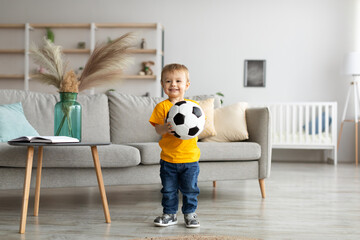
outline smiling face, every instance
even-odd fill
[[[190,86],[190,82],[189,82],[186,74],[184,71],[178,70],[179,71],[166,72],[163,77],[161,84],[164,90],[165,94],[167,94],[169,98],[169,100],[173,103],[175,103],[184,99],[184,95],[186,91],[189,87]]]

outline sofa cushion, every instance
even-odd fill
[[[16,103],[0,105],[0,142],[6,142],[12,139],[23,136],[39,136],[38,132],[33,128],[26,118],[24,114],[21,102]]]
[[[259,144],[251,142],[229,142],[225,143],[205,142],[197,142],[201,152],[200,161],[239,161],[258,160],[261,156],[261,148]],[[134,147],[140,150],[141,158],[141,163],[147,165],[154,164],[158,164],[160,160],[160,155],[161,149],[157,143],[154,142],[150,143],[133,143],[127,144]]]
[[[59,100],[59,94],[53,94],[33,92],[18,90],[0,90],[0,104],[8,104],[17,102],[21,102],[23,107],[24,113],[30,123],[37,131],[41,135],[54,135],[54,106]],[[82,105],[82,141],[110,142],[109,112],[107,96],[105,94],[87,95],[79,94],[77,101]]]
[[[258,143],[252,142],[222,142],[218,143],[214,142],[198,142],[198,147],[200,148],[201,154],[200,161],[237,161],[258,160],[261,156],[261,147]]]
[[[53,146],[43,147],[43,167],[45,168],[49,167],[62,168],[93,168],[94,165],[90,147],[79,146],[71,147],[61,146],[55,147]],[[140,162],[140,153],[138,149],[130,146],[111,144],[113,145],[98,146],[99,159],[102,168],[126,167],[137,166]],[[6,143],[0,143],[0,166],[5,167],[25,167],[26,161],[27,147],[11,146]],[[35,153],[33,163],[35,167],[38,161]]]
[[[139,149],[141,157],[141,163],[146,165],[157,164],[160,162],[160,157],[161,149],[158,143],[156,142],[147,142],[145,143],[130,143],[126,145],[128,145],[136,148]]]

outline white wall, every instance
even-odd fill
[[[337,101],[339,105],[339,119],[343,108],[344,101],[350,78],[339,74],[344,53],[355,50],[355,24],[356,0],[211,0],[184,0],[180,1],[166,0],[66,0],[58,1],[36,0],[0,0],[0,23],[84,22],[161,22],[165,28],[165,63],[180,62],[188,66],[192,83],[188,95],[221,92],[225,93],[225,105],[238,101],[259,102],[297,101]],[[243,63],[245,59],[267,59],[266,88],[243,88]],[[354,137],[353,128],[349,124],[344,131],[338,161],[354,161]],[[9,84],[0,83],[0,88],[9,88]],[[42,91],[41,85],[38,90]]]

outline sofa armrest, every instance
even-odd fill
[[[271,130],[270,113],[269,108],[266,107],[262,108],[248,108],[246,111],[246,119],[249,136],[248,142],[255,142],[261,145],[261,156],[259,160],[259,179],[263,179],[270,176],[271,160],[272,151],[271,140]]]

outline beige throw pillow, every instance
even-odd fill
[[[247,128],[245,112],[248,104],[244,102],[240,102],[227,106],[221,108],[215,109],[214,116],[215,129],[217,134],[218,135],[202,139],[202,141],[207,142],[223,142],[240,141],[245,140],[249,138]]]
[[[198,102],[200,106],[203,110],[205,114],[206,117],[204,129],[200,134],[198,137],[200,139],[208,137],[215,136],[216,134],[214,123],[214,98],[209,98],[209,99],[198,101]]]

